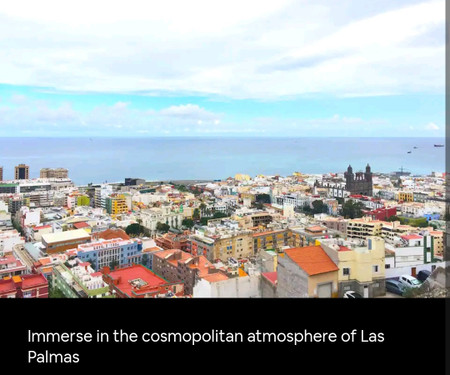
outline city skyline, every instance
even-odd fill
[[[0,63],[0,128],[3,136],[114,136],[160,137],[175,136],[280,136],[443,137],[445,130],[445,1],[378,1],[368,6],[349,0],[341,2],[246,1],[212,5],[206,1],[176,2],[170,5],[133,1],[125,8],[108,3],[108,12],[103,11],[102,2],[89,6],[90,13],[83,12],[84,1],[69,7],[69,11],[57,3],[21,6],[20,2],[4,5],[0,12],[5,57]],[[36,35],[32,45],[25,36]]]

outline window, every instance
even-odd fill
[[[343,275],[350,275],[350,268],[343,268]]]
[[[379,271],[379,266],[377,265],[373,265],[373,271],[374,273],[378,273]]]

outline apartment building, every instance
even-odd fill
[[[189,231],[186,232],[178,234],[169,232],[162,235],[156,237],[155,240],[156,245],[166,250],[173,249],[178,249],[184,251],[190,251],[189,235]]]
[[[104,267],[118,266],[118,267],[140,263],[142,255],[142,241],[138,239],[123,240],[122,238],[116,238],[108,240],[101,239],[88,243],[78,245],[77,250],[77,255],[80,260],[84,262],[89,262],[96,271],[100,270]]]
[[[259,232],[255,232],[252,234],[253,240],[253,253],[258,254],[262,250],[272,250],[281,251],[282,248],[291,244],[292,231],[285,229],[280,230],[271,230]]]
[[[27,269],[26,265],[24,265],[20,259],[18,259],[13,255],[8,255],[6,256],[0,257],[0,279],[8,277],[10,278],[14,276],[18,276],[22,275],[26,273]]]
[[[121,194],[115,194],[105,198],[105,208],[109,215],[118,215],[122,213],[128,212],[128,208],[126,200],[125,195]]]
[[[339,285],[338,292],[339,297],[342,297],[346,291],[352,290],[367,298],[377,297],[385,294],[385,243],[383,239],[379,237],[367,237],[367,246],[359,246],[349,241],[345,241],[338,239],[319,240],[322,248],[339,268],[338,275],[338,281]]]
[[[350,238],[354,238],[365,239],[370,236],[381,236],[382,229],[383,225],[383,222],[378,220],[373,220],[370,218],[365,217],[365,218],[356,219],[352,219],[348,221],[347,226],[347,236]]]
[[[29,179],[29,166],[28,166],[24,164],[20,164],[17,166],[15,166],[15,179],[18,180]]]
[[[52,287],[60,290],[66,298],[99,298],[110,297],[111,295],[109,287],[103,280],[103,274],[100,272],[96,272],[91,266],[89,262],[83,262],[78,258],[76,258],[59,264],[53,267]]]
[[[42,168],[40,171],[40,178],[68,178],[68,170],[64,168]]]
[[[207,258],[201,255],[193,256],[186,252],[175,249],[158,252],[154,254],[153,269],[154,272],[170,282],[182,282],[184,285],[185,295],[192,295],[195,284],[200,279],[211,274],[219,273],[220,271],[214,267],[212,263],[207,260]]]

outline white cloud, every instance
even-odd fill
[[[66,2],[42,0],[38,2],[24,1],[5,2],[0,10],[0,26],[2,58],[0,62],[0,82],[19,85],[45,86],[62,90],[103,92],[192,93],[239,98],[273,99],[308,94],[329,94],[341,96],[383,95],[424,92],[443,93],[445,65],[445,4],[443,0],[421,2],[415,5],[416,0],[376,1],[366,11],[359,0],[325,1],[282,1],[260,0],[213,2],[207,0],[179,1],[158,1],[130,0],[125,4],[118,1],[88,1]]]
[[[340,113],[320,118],[301,117],[291,118],[262,117],[243,120],[232,120],[223,113],[214,112],[190,103],[167,107],[159,110],[134,107],[132,102],[119,102],[109,105],[98,106],[88,111],[74,109],[70,103],[53,104],[24,97],[21,105],[15,105],[10,97],[8,102],[0,102],[0,133],[4,136],[16,136],[21,134],[33,136],[68,136],[82,134],[92,136],[134,136],[145,135],[149,136],[213,135],[321,136],[337,137],[342,136],[403,136],[411,132],[413,124],[392,123],[382,118],[361,118]],[[414,124],[414,136],[431,136],[441,135],[442,129],[431,121],[427,126]]]
[[[148,109],[137,109],[132,107],[131,103],[125,102],[118,102],[109,106],[98,106],[89,111],[75,111],[70,103],[63,103],[56,106],[44,101],[32,100],[24,96],[19,107],[15,105],[16,97],[10,98],[10,104],[0,105],[0,132],[5,135],[8,131],[14,132],[34,131],[38,135],[49,135],[48,132],[52,133],[69,134],[77,132],[82,128],[89,133],[93,133],[114,135],[120,133],[125,135],[140,134],[167,134],[172,131],[179,132],[191,129],[195,132],[199,128],[217,123],[218,119],[223,118],[224,114],[211,112],[197,105],[189,104],[168,107],[160,110]]]
[[[202,108],[197,105],[191,104],[187,104],[185,105],[171,106],[167,108],[160,110],[158,114],[164,115],[162,116],[176,117],[183,119],[198,119],[197,121],[207,120],[205,121],[211,120],[217,118],[217,114],[210,112]]]
[[[430,130],[438,130],[441,128],[435,124],[436,123],[431,122],[429,123],[425,126],[425,129]]]

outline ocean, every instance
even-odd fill
[[[70,178],[77,184],[109,182],[123,182],[124,177],[143,178],[149,181],[225,179],[238,173],[248,174],[254,176],[261,174],[286,176],[294,172],[313,173],[344,172],[350,163],[354,171],[363,170],[368,162],[371,166],[373,172],[391,172],[402,168],[412,174],[429,174],[433,171],[445,172],[445,147],[437,148],[433,144],[445,144],[445,138],[263,138],[105,138],[29,138],[0,138],[0,166],[3,166],[4,179],[12,179],[14,174],[14,166],[21,163],[30,165],[30,178],[39,177],[39,169],[47,167],[54,168],[59,167],[68,168]]]

